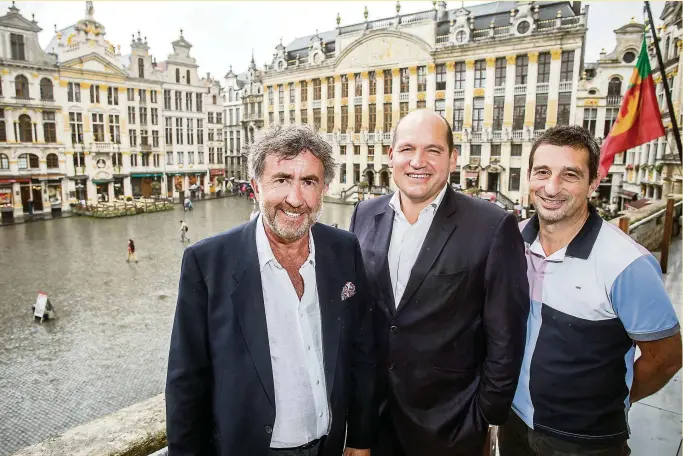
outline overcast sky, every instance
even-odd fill
[[[364,5],[368,7],[370,20],[395,16],[395,1],[370,2],[354,1],[256,1],[252,2],[188,1],[99,1],[94,1],[95,19],[106,27],[106,38],[115,45],[119,44],[123,53],[130,53],[131,35],[139,30],[148,40],[152,54],[160,61],[165,60],[172,49],[171,42],[178,38],[182,27],[186,39],[193,44],[192,55],[198,60],[200,76],[207,72],[222,78],[231,64],[237,73],[246,70],[253,49],[258,66],[271,61],[274,49],[280,40],[286,45],[295,38],[335,28],[337,12],[341,17],[341,25],[347,25],[362,22]],[[586,62],[596,61],[603,46],[609,53],[616,44],[612,31],[629,22],[631,17],[643,23],[643,2],[631,2],[583,2],[590,5],[589,14]],[[64,1],[26,2],[16,2],[23,15],[30,19],[33,13],[42,31],[39,36],[44,49],[54,34],[54,27],[62,29],[74,24],[85,16],[85,1]],[[429,0],[401,2],[401,14],[431,9],[433,3]],[[665,2],[652,2],[653,15],[657,22]],[[12,2],[0,2],[0,11],[6,11]],[[458,7],[460,2],[450,1],[448,5],[449,9]],[[483,2],[464,2],[466,6]]]

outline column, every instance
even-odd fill
[[[429,63],[427,66],[427,77],[426,84],[427,82],[426,93],[426,105],[428,109],[435,109],[436,91],[436,83],[435,64]]]
[[[485,98],[484,117],[484,129],[491,130],[492,126],[493,110],[493,103],[495,80],[495,67],[496,57],[486,57],[486,82],[484,94]]]
[[[88,202],[92,204],[97,204],[97,196],[96,185],[92,181],[92,177],[90,174],[90,170],[94,169],[94,156],[87,151],[84,151],[84,173],[90,177],[83,182],[87,189]]]
[[[355,131],[355,112],[356,108],[355,103],[355,86],[356,82],[355,80],[354,73],[347,73],[349,92],[348,101],[348,129],[352,135]],[[342,131],[342,134],[348,132]],[[353,150],[351,150],[351,154],[353,154]],[[349,152],[347,149],[347,155]]]
[[[313,113],[312,109],[313,99],[313,83],[312,79],[308,79],[306,84],[307,88],[307,99],[306,106],[301,107],[307,110],[307,117],[309,125],[313,125]]]
[[[264,116],[264,128],[268,128],[270,124],[268,112],[272,112],[272,106],[269,101],[268,91],[271,86],[264,86],[263,95]]]
[[[408,111],[410,112],[416,109],[417,99],[418,99],[417,84],[417,67],[412,65],[409,69],[409,86]],[[424,94],[419,97],[423,98]]]
[[[44,131],[42,127],[42,123],[40,122],[32,122],[35,126],[36,134],[35,141],[41,144],[45,143]],[[36,109],[37,115],[40,116],[40,120],[42,121],[42,117],[43,113],[42,109]]]
[[[392,129],[394,128],[399,120],[400,111],[399,110],[400,79],[400,68],[394,68],[391,70],[392,74]]]
[[[375,96],[376,104],[376,131],[378,132],[383,131],[384,118],[384,114],[383,103],[385,102],[384,87],[384,71],[390,71],[388,70],[377,70],[376,73],[376,98]],[[381,142],[379,146],[380,147],[379,154],[377,150],[375,152],[376,156],[381,156]]]
[[[13,199],[14,217],[23,217],[23,206],[21,198],[21,187],[20,183],[13,183],[12,185]]]
[[[580,77],[581,53],[581,49],[574,49],[574,67],[572,73],[572,89],[571,93],[570,114],[570,119],[574,119],[576,114],[577,84]]]
[[[557,124],[559,90],[559,84],[561,64],[561,59],[562,49],[551,49],[551,61],[549,82],[548,105],[546,124],[546,128],[551,128]]]
[[[465,108],[464,117],[463,128],[472,129],[472,110],[474,91],[474,65],[475,61],[470,59],[466,61],[466,70],[465,93],[465,103],[464,110]]]
[[[6,137],[8,143],[13,143],[18,142],[15,134],[14,119],[14,109],[9,107],[4,108],[5,112]]]
[[[341,75],[334,75],[334,88],[335,92],[334,103],[334,113],[335,111],[334,120],[334,132],[340,132],[341,128]]]
[[[43,206],[43,212],[46,213],[50,213],[51,211],[51,204],[49,200],[49,197],[47,189],[47,182],[45,181],[41,181],[41,195]]]
[[[446,65],[447,72],[446,75],[446,88],[445,92],[446,114],[446,118],[452,126],[453,118],[454,90],[455,79],[455,62],[447,62]]]
[[[301,124],[301,116],[300,112],[301,106],[301,82],[296,80],[295,85],[295,121],[297,124]],[[272,112],[272,106],[269,110],[269,112]]]
[[[528,128],[533,128],[535,115],[535,106],[536,88],[538,68],[538,54],[540,53],[534,51],[528,54],[528,60],[529,62],[527,76],[526,106],[525,109],[525,119],[524,126]],[[529,140],[534,139],[530,135]]]
[[[321,132],[327,132],[327,118],[328,100],[327,81],[327,77],[321,79]]]
[[[367,132],[369,128],[369,108],[368,106],[370,101],[368,72],[364,70],[361,74],[362,94],[363,94],[361,107],[362,111],[361,126],[361,130]]]

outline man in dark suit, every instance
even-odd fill
[[[514,216],[486,201],[455,193],[448,184],[449,171],[454,171],[457,158],[450,126],[445,119],[430,110],[417,110],[403,118],[396,127],[389,157],[398,191],[394,194],[360,202],[354,213],[350,228],[359,238],[372,297],[375,303],[375,332],[378,354],[378,398],[380,402],[379,438],[372,456],[396,455],[423,456],[481,455],[489,425],[505,423],[514,394],[523,357],[529,302],[524,245]]]
[[[210,455],[231,456],[340,456],[367,456],[376,434],[377,409],[374,394],[376,357],[372,329],[372,309],[359,244],[354,235],[316,222],[322,207],[322,197],[335,173],[331,147],[308,126],[281,127],[276,125],[253,147],[248,161],[253,185],[259,201],[260,215],[246,224],[188,247],[183,258],[176,314],[171,341],[166,392],[167,410],[167,430],[170,456]]]

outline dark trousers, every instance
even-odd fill
[[[406,456],[406,455],[399,441],[389,412],[389,408],[386,405],[380,414],[378,422],[378,430],[376,443],[371,452],[372,456]]]
[[[499,428],[498,437],[498,442],[501,456],[628,456],[631,452],[626,441],[600,446],[570,442],[558,439],[531,429],[512,411],[505,425]]]
[[[325,437],[301,447],[293,448],[273,448],[269,449],[268,456],[320,456],[323,452],[323,448]]]

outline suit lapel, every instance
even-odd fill
[[[411,271],[410,277],[407,284],[399,305],[398,312],[402,311],[422,282],[429,271],[456,227],[457,217],[453,216],[456,211],[456,196],[454,191],[449,186],[446,191],[444,198],[436,213],[416,261]]]
[[[274,406],[274,385],[265,312],[259,263],[255,234],[256,224],[260,218],[256,217],[244,228],[240,250],[237,257],[241,259],[233,274],[237,284],[231,295],[231,300],[235,309],[249,353],[251,357],[261,382],[270,402]]]
[[[390,274],[388,259],[388,253],[390,245],[394,216],[394,212],[387,202],[384,211],[375,215],[374,235],[368,237],[375,240],[372,250],[374,258],[373,264],[375,277],[377,277],[378,285],[383,297],[382,302],[386,304],[386,308],[391,316],[396,312],[396,308]]]
[[[335,368],[337,364],[337,358],[342,309],[341,294],[343,284],[339,285],[341,275],[329,242],[315,224],[312,228],[312,233],[315,246],[315,257],[316,283],[321,315],[321,322],[323,349],[324,367],[328,399],[329,401],[335,376]]]

